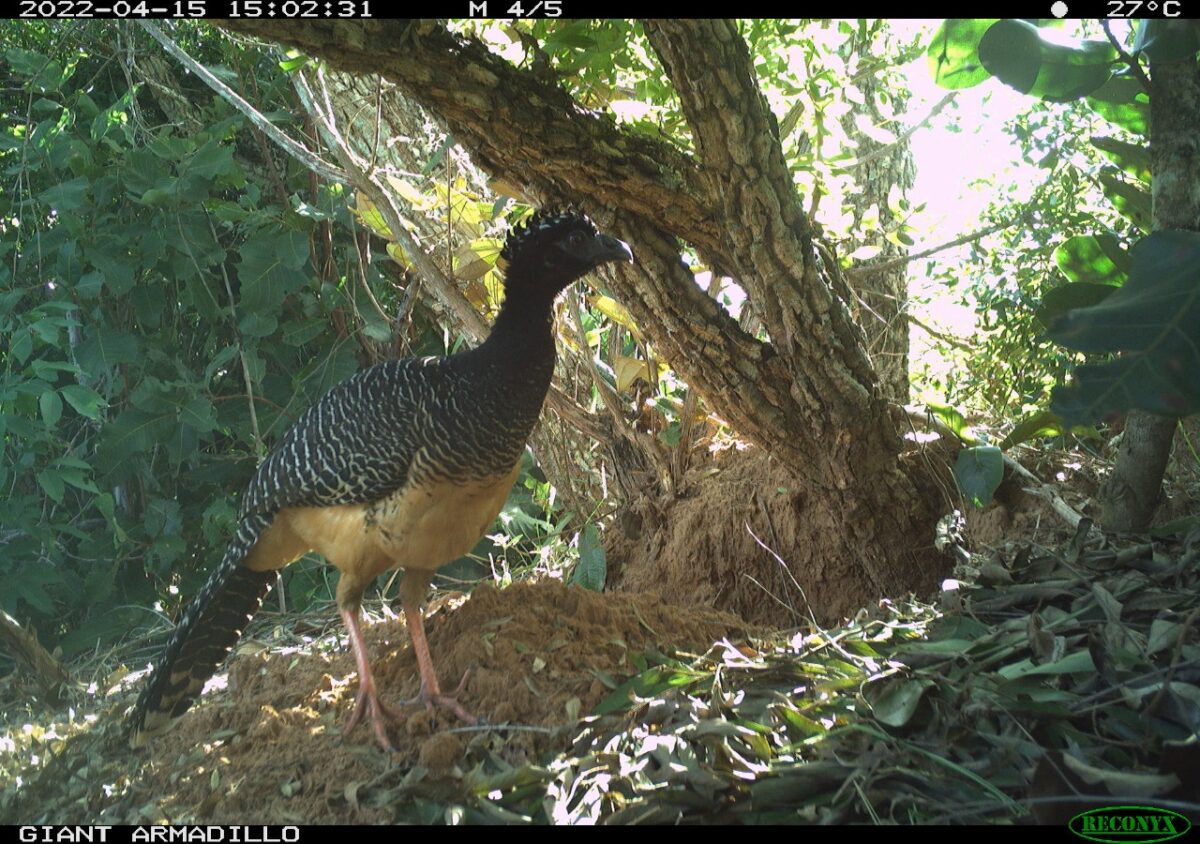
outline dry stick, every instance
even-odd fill
[[[40,645],[34,633],[25,629],[18,621],[6,612],[0,609],[0,638],[7,643],[14,657],[28,668],[45,695],[54,702],[61,700],[62,690],[73,683],[70,673],[62,663]]]
[[[906,314],[905,317],[908,322],[920,328],[937,339],[954,347],[965,351],[974,352],[975,348],[969,344],[959,339],[933,328],[910,314]]]
[[[878,263],[853,268],[845,271],[845,275],[852,279],[894,268],[973,241],[1015,225],[1020,220],[1013,220],[992,225],[919,252],[901,256]]]
[[[245,100],[222,82],[205,67],[191,57],[160,30],[156,24],[146,21],[137,22],[174,57],[241,113],[282,148],[312,171],[332,181],[347,181],[345,174],[285,134]]]

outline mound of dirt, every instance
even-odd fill
[[[778,628],[808,626],[811,614],[822,625],[834,624],[884,597],[872,583],[857,559],[845,559],[845,539],[827,504],[804,491],[789,472],[758,449],[729,450],[689,472],[674,498],[653,500],[646,496],[623,512],[605,538],[613,589],[637,593],[655,590],[684,605],[716,607],[734,613],[755,624]],[[926,570],[905,570],[900,578],[919,592],[932,592],[949,569],[931,566]]]
[[[170,731],[154,742],[130,801],[144,819],[225,823],[383,823],[395,818],[395,808],[370,800],[374,783],[399,781],[414,766],[450,773],[457,766],[467,769],[483,753],[515,766],[535,762],[547,751],[566,746],[577,718],[593,709],[611,691],[599,677],[619,680],[637,672],[631,658],[651,647],[702,654],[717,639],[748,633],[742,619],[706,608],[683,609],[652,595],[598,594],[552,581],[498,588],[479,586],[469,599],[440,600],[427,625],[432,653],[444,686],[452,688],[466,669],[473,668],[460,701],[490,725],[466,729],[454,718],[440,713],[432,720],[422,707],[405,708],[406,721],[391,730],[397,754],[383,753],[366,724],[344,737],[341,728],[351,711],[357,687],[352,654],[271,653],[235,656],[229,666],[228,689],[209,694]],[[396,621],[367,626],[365,633],[382,697],[393,704],[416,695],[419,684],[416,664],[403,623]]]

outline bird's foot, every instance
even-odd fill
[[[395,747],[387,736],[386,720],[399,720],[399,713],[386,705],[378,698],[373,682],[364,684],[360,682],[354,710],[344,729],[344,734],[348,735],[358,724],[364,713],[368,714],[377,741],[387,752],[395,752]]]
[[[458,702],[458,698],[464,690],[473,668],[468,668],[464,673],[458,685],[451,694],[442,694],[435,681],[433,690],[429,689],[422,683],[421,691],[416,697],[402,702],[405,706],[419,705],[423,704],[430,714],[434,714],[436,708],[442,708],[448,710],[465,723],[472,725],[480,724],[480,719],[472,714]]]

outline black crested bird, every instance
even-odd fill
[[[236,642],[276,578],[274,572],[314,549],[340,570],[336,599],[355,657],[360,686],[347,732],[367,713],[379,744],[391,750],[383,716],[395,714],[380,701],[359,623],[364,589],[385,569],[404,568],[400,597],[421,677],[419,701],[448,709],[467,722],[476,722],[454,694],[441,691],[425,636],[421,605],[436,569],[468,552],[494,522],[516,477],[525,445],[541,411],[554,368],[553,302],[562,289],[603,263],[633,260],[628,245],[599,231],[587,217],[575,211],[542,210],[509,233],[501,255],[507,262],[504,301],[487,340],[475,349],[452,356],[382,362],[344,380],[298,418],[259,467],[242,500],[237,530],[219,565],[182,616],[130,715],[131,741],[137,748],[189,708]]]

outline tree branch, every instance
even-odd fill
[[[577,195],[656,221],[716,255],[724,252],[721,232],[710,212],[712,199],[702,187],[694,162],[685,154],[661,141],[621,131],[610,118],[582,108],[561,88],[540,75],[514,67],[475,40],[461,38],[434,21],[388,20],[366,21],[267,21],[242,19],[217,21],[221,28],[291,45],[348,72],[378,74],[400,85],[410,97],[445,120],[458,142],[471,150],[474,160],[494,176],[529,188],[545,200]]]

